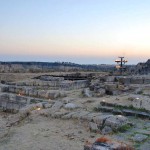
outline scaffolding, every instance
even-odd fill
[[[120,59],[116,59],[115,62],[117,63],[116,67],[120,72],[121,75],[126,69],[125,65],[128,61],[123,58],[125,57],[117,57]]]

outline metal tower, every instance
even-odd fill
[[[124,73],[122,72],[125,71],[126,67],[125,66],[124,67],[125,63],[129,62],[123,58],[125,57],[117,57],[121,59],[116,59],[115,62],[117,62],[117,66],[116,67],[120,72],[120,74]]]

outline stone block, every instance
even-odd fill
[[[147,135],[141,134],[135,134],[131,139],[136,142],[141,142],[145,141],[148,137]]]
[[[150,78],[144,78],[144,84],[150,84]]]
[[[93,119],[95,123],[99,126],[103,126],[104,122],[105,124],[106,119],[107,119],[113,116],[114,115],[100,115],[93,118]]]
[[[128,123],[128,119],[125,117],[121,115],[115,115],[117,116],[113,115],[115,116],[111,116],[107,118],[106,119],[106,120],[104,124],[106,126],[108,126],[112,128],[113,129],[117,129]]]
[[[119,83],[126,85],[130,84],[131,82],[131,78],[129,77],[121,77],[118,79]]]
[[[97,132],[95,131],[99,131],[97,124],[93,122],[89,122],[89,127],[90,131]]]
[[[115,76],[106,76],[105,79],[106,82],[114,82],[115,80]]]
[[[144,83],[144,79],[142,78],[131,78],[131,84],[143,84]]]

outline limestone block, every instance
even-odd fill
[[[98,91],[96,95],[97,97],[101,97],[105,95],[106,91],[105,89],[101,88],[99,89],[98,90]]]
[[[117,129],[124,125],[128,123],[128,121],[127,117],[125,117],[121,115],[117,115],[115,116],[111,116],[107,118],[105,122],[105,126],[108,126],[112,128],[113,129]]]
[[[106,77],[105,81],[108,82],[114,82],[115,80],[115,76],[106,76],[105,79]]]
[[[114,83],[109,84],[111,83],[106,83],[105,85],[105,89],[108,91],[113,91],[117,89],[117,84],[112,84]]]
[[[131,83],[131,77],[121,77],[118,79],[119,83],[127,85]]]
[[[144,83],[144,79],[142,78],[131,78],[131,84],[143,84]]]
[[[111,117],[113,117],[113,115],[100,115],[93,118],[93,119],[95,123],[99,126],[103,126],[103,125],[106,120],[107,119]]]
[[[136,142],[141,142],[145,141],[148,137],[147,135],[141,134],[135,134],[131,139]]]
[[[0,88],[0,92],[8,92],[9,91],[9,87],[5,86],[1,86]]]
[[[150,78],[144,78],[144,84],[150,84]]]
[[[43,90],[39,91],[38,92],[38,97],[45,98],[47,93],[47,91]],[[48,97],[47,96],[47,98],[48,98]]]
[[[8,87],[9,91],[9,92],[14,93],[16,93],[16,87],[14,86],[10,86]]]
[[[59,101],[56,101],[52,107],[51,108],[50,107],[51,111],[55,112],[60,110],[61,107],[63,107],[63,103]]]
[[[109,134],[113,132],[112,128],[108,126],[106,126],[102,129],[101,133],[104,135]]]
[[[86,87],[83,91],[83,96],[88,97],[92,97],[92,96],[89,89],[87,88]]]
[[[71,112],[67,114],[62,117],[62,119],[71,119],[73,115],[77,113],[78,112]]]
[[[51,116],[54,118],[60,118],[65,115],[69,113],[67,112],[54,112]]]
[[[89,122],[89,129],[94,132],[99,131],[97,124],[93,122]]]
[[[97,116],[102,115],[99,113],[90,113],[86,115],[81,118],[88,121],[93,121],[93,117],[94,118]]]
[[[75,104],[73,103],[69,103],[65,105],[64,108],[67,109],[77,109],[79,107]]]

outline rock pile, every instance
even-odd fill
[[[100,137],[102,138],[98,138],[94,143],[86,142],[86,144],[84,146],[84,150],[133,150],[135,149],[130,146],[124,143],[115,141],[107,138],[105,137]]]

